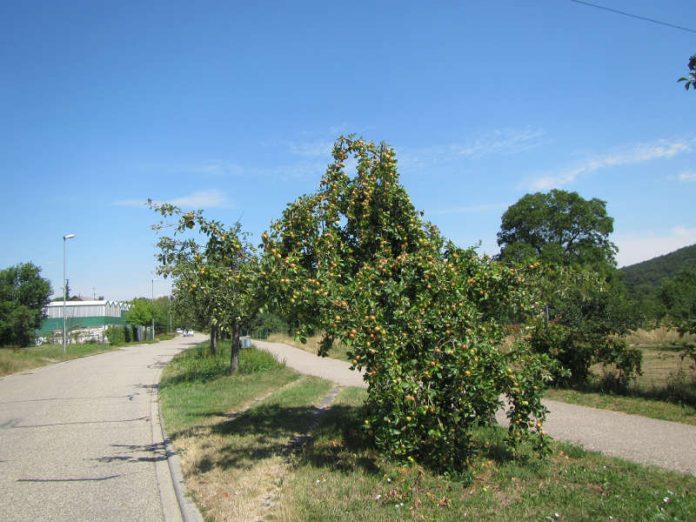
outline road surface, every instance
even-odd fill
[[[103,520],[126,521],[182,521],[171,477],[159,422],[156,387],[163,367],[173,356],[205,337],[197,335],[193,337],[181,337],[151,345],[130,346],[116,351],[43,367],[0,379],[0,518],[4,521],[86,521]]]

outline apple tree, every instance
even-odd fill
[[[174,279],[174,294],[180,306],[189,306],[198,323],[211,329],[211,351],[215,352],[218,335],[227,332],[233,339],[229,373],[234,373],[238,370],[241,332],[249,328],[258,311],[258,305],[256,288],[258,268],[258,261],[254,248],[249,244],[239,222],[229,228],[218,221],[207,219],[200,210],[185,212],[171,204],[155,204],[150,201],[150,206],[165,218],[175,217],[176,222],[169,224],[163,221],[153,227],[159,230],[172,226],[174,235],[161,237],[158,244],[160,250],[157,257],[159,264],[158,273]],[[187,232],[196,232],[205,238],[205,242],[201,243]]]
[[[264,236],[260,275],[269,303],[280,310],[302,338],[313,332],[323,332],[320,354],[325,354],[336,339],[351,346],[353,367],[363,371],[368,388],[364,426],[379,448],[398,459],[417,460],[444,470],[465,468],[472,449],[472,428],[491,419],[500,405],[500,394],[508,395],[510,424],[508,441],[512,446],[531,435],[541,450],[547,445],[542,426],[546,412],[540,401],[546,379],[550,378],[547,356],[532,353],[522,341],[501,350],[504,330],[496,320],[500,307],[527,307],[532,299],[526,294],[525,272],[477,256],[473,250],[463,250],[446,241],[434,226],[422,220],[399,181],[394,151],[384,144],[378,145],[352,137],[340,137],[333,148],[333,162],[329,165],[317,191],[292,202]],[[346,165],[351,156],[357,164],[355,176],[348,175]]]

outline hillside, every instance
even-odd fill
[[[635,294],[649,293],[656,289],[664,279],[672,277],[686,268],[696,269],[696,244],[676,250],[668,254],[661,256],[636,264],[621,268],[619,271],[626,286],[630,293]]]

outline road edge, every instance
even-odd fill
[[[195,504],[188,496],[179,459],[171,444],[171,440],[165,432],[160,400],[159,385],[164,367],[160,367],[155,377],[154,382],[150,412],[152,427],[152,437],[153,445],[162,447],[162,454],[166,460],[166,468],[162,459],[156,462],[156,473],[164,522],[204,522],[204,518]],[[175,504],[178,509],[171,509]]]

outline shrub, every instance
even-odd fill
[[[534,351],[550,356],[558,363],[555,370],[554,380],[559,384],[579,385],[587,382],[592,364],[600,363],[616,372],[614,382],[625,388],[632,379],[641,372],[642,355],[639,350],[630,348],[621,336],[627,332],[627,325],[612,314],[612,298],[609,287],[604,276],[584,268],[553,267],[547,266],[541,268],[536,278],[530,281],[535,287],[541,301],[545,303],[546,314],[536,320],[531,340]]]
[[[126,342],[123,328],[119,326],[115,325],[111,325],[107,327],[105,334],[107,338],[109,343],[113,346],[117,346],[125,344]]]

